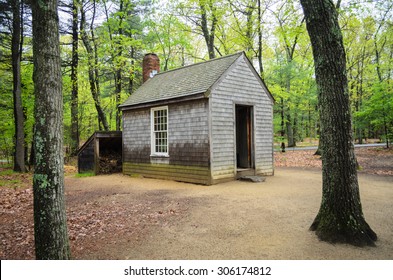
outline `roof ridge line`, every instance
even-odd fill
[[[242,51],[236,53],[228,55],[215,58],[204,61],[199,62],[192,64],[187,65],[173,69],[172,69],[162,72],[157,73],[155,76],[167,73],[172,72],[179,70],[181,70],[190,67],[196,66],[198,65],[207,63],[216,61],[221,59],[228,58],[230,57],[239,55],[239,56],[244,52]]]

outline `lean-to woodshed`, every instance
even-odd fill
[[[82,173],[91,172],[97,175],[100,174],[105,174],[117,172],[121,172],[122,166],[122,131],[97,131],[84,143],[77,153],[78,159],[78,173]]]
[[[144,63],[145,67],[144,72],[151,77],[119,107],[123,112],[123,173],[128,174],[140,174],[147,177],[159,178],[204,184],[208,185],[237,178],[239,174],[258,175],[272,175],[274,171],[273,162],[273,98],[245,54],[243,52],[157,74],[159,70],[156,63],[158,59],[154,54],[147,54]],[[151,58],[155,63],[148,63]]]

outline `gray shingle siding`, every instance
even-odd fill
[[[225,57],[159,74],[147,82],[131,96],[122,106],[124,122],[123,143],[124,162],[123,169],[125,174],[138,173],[149,177],[162,178],[205,184],[214,183],[235,178],[237,170],[236,147],[236,105],[242,105],[253,106],[253,149],[255,173],[268,175],[273,174],[273,98],[243,53],[239,53],[231,56]],[[168,106],[168,157],[152,157],[150,143],[151,136],[150,115],[151,108],[163,105]]]
[[[200,166],[209,167],[209,152],[208,129],[208,119],[207,115],[208,105],[207,99],[193,101],[170,105],[169,106],[169,119],[168,123],[169,133],[169,163],[177,165]]]
[[[169,157],[167,161],[168,164],[195,166],[209,166],[209,160],[208,121],[207,113],[208,107],[207,99],[203,99],[176,104],[168,105],[168,137],[169,147],[168,151]],[[124,129],[123,138],[124,162],[146,163],[157,162],[150,157],[151,151],[150,142],[151,138],[150,109],[155,107],[149,107],[149,108],[125,111],[124,114]]]
[[[141,109],[123,112],[123,162],[146,163],[150,163],[150,155],[151,151],[150,144],[150,108]]]
[[[273,104],[269,94],[261,84],[249,67],[244,59],[240,59],[237,63],[212,91],[211,95],[211,145],[212,161],[211,165],[212,179],[217,180],[234,177],[236,172],[236,158],[235,121],[235,105],[252,105],[254,112],[254,141],[255,153],[254,151],[256,173],[263,174],[273,174],[273,134],[272,121],[273,113],[272,108]]]

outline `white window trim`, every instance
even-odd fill
[[[150,116],[151,118],[151,156],[162,157],[169,157],[169,113],[168,106],[159,106],[161,107],[157,107],[151,108]],[[166,148],[167,152],[166,153],[160,152],[156,152],[155,149],[155,142],[154,123],[154,111],[165,110],[167,111],[167,150]]]

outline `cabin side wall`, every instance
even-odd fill
[[[210,170],[209,157],[210,153],[208,133],[208,103],[206,99],[191,101],[168,105],[168,156],[155,156],[151,155],[151,119],[150,114],[153,107],[123,111],[123,171],[125,175],[138,174],[148,177],[163,179],[168,179],[203,184],[210,184]]]
[[[236,105],[244,105],[253,107],[253,129],[254,133],[253,138],[254,145],[253,149],[255,168],[255,173],[263,175],[272,175],[274,171],[273,166],[273,102],[265,91],[245,60],[241,59],[236,62],[236,64],[218,84],[211,94],[210,102],[211,110],[210,114],[211,118],[211,162],[212,182],[218,182],[235,178],[237,170],[236,166],[236,154],[235,111]]]

